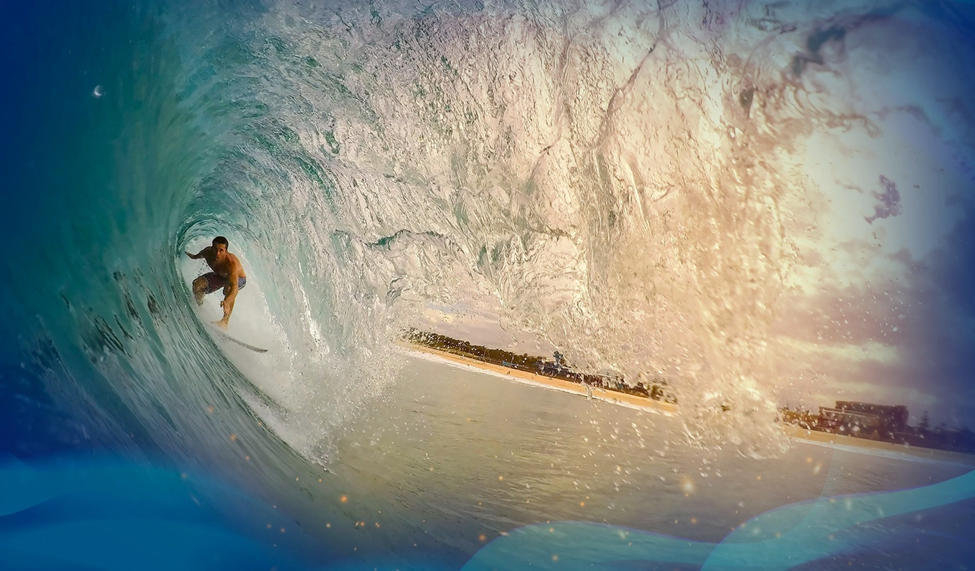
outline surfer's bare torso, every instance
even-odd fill
[[[203,258],[211,269],[220,276],[228,280],[237,272],[237,277],[246,278],[246,274],[240,261],[234,254],[225,251],[226,255],[219,259],[217,249],[213,246],[208,246],[198,253],[195,258]]]
[[[224,318],[215,323],[225,329],[228,325],[238,292],[246,285],[246,274],[239,259],[227,250],[229,244],[225,237],[217,237],[211,246],[206,247],[196,254],[185,252],[192,259],[204,259],[212,271],[197,278],[193,283],[193,292],[198,305],[202,305],[204,296],[215,291],[222,289],[225,297],[220,304],[224,311]]]

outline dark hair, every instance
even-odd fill
[[[215,245],[219,244],[223,244],[224,246],[229,248],[229,241],[223,236],[218,236],[213,239],[212,244]]]

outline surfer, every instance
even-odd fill
[[[233,310],[238,291],[246,285],[246,275],[239,259],[228,251],[229,241],[224,236],[217,236],[212,242],[211,246],[205,248],[195,255],[187,251],[186,255],[192,259],[204,259],[213,271],[207,273],[200,276],[193,281],[193,291],[197,305],[202,305],[204,296],[222,288],[225,297],[220,303],[224,313],[223,318],[214,323],[222,328],[226,329],[229,325],[229,319]]]

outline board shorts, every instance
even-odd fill
[[[205,293],[209,294],[222,289],[229,285],[229,280],[226,278],[214,272],[209,272],[201,276],[206,280],[207,285]],[[244,288],[246,284],[246,277],[238,277],[238,288],[239,290]]]

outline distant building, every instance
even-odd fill
[[[905,431],[909,414],[906,406],[902,405],[891,406],[851,401],[837,401],[834,408],[820,407],[819,424],[818,428],[827,432],[842,433],[868,438],[887,440],[894,440],[896,435]]]
[[[880,420],[877,415],[860,413],[837,408],[819,407],[819,414],[818,429],[827,432],[852,435],[869,438],[879,438],[880,432]]]
[[[875,415],[880,419],[880,434],[883,439],[891,438],[895,433],[907,430],[909,414],[908,408],[904,405],[896,405],[892,406],[850,401],[836,401],[836,408],[847,411]]]

